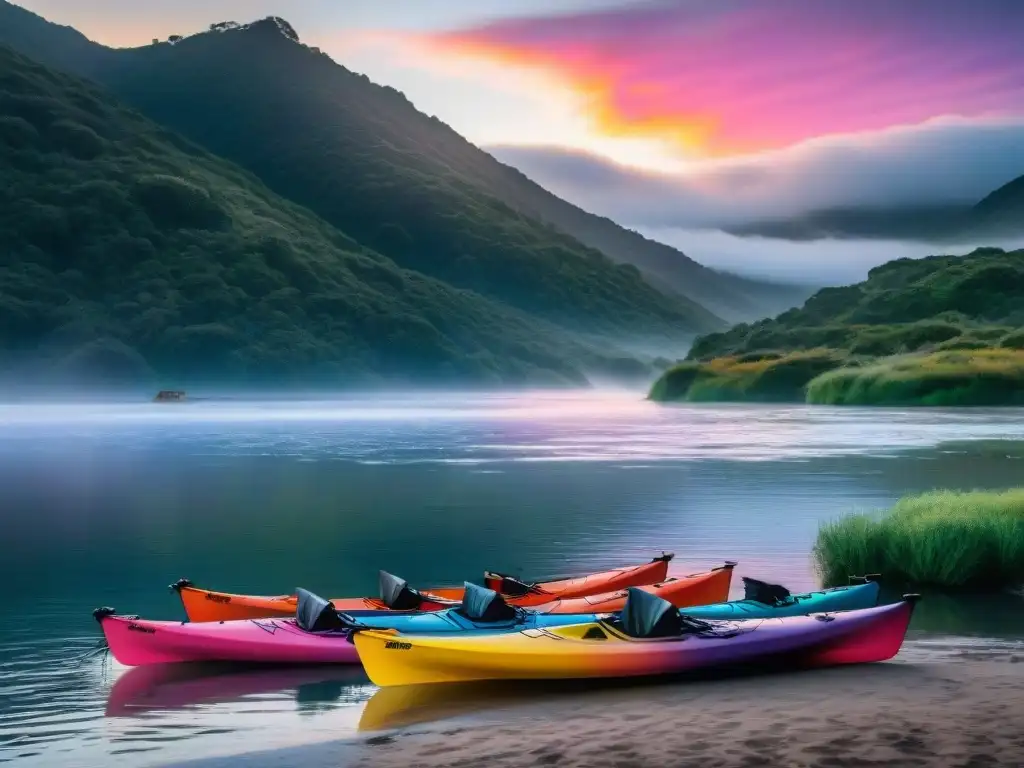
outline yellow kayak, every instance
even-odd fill
[[[672,674],[737,664],[783,663],[797,668],[882,661],[897,654],[905,636],[917,595],[891,605],[827,614],[732,622],[703,622],[685,617],[666,602],[633,587],[622,617],[546,629],[450,636],[403,635],[393,630],[362,630],[352,636],[369,680],[382,687],[388,686],[502,680],[638,677]]]

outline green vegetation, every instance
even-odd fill
[[[804,400],[810,403],[840,405],[1008,405],[1024,403],[1024,357],[1017,351],[1024,348],[1024,251],[1010,253],[988,247],[963,257],[939,256],[919,260],[901,259],[872,269],[867,280],[857,285],[820,290],[799,309],[790,310],[776,317],[697,338],[685,362],[666,372],[650,391],[654,400]],[[791,388],[765,388],[757,384],[768,361],[795,361]],[[702,379],[715,382],[712,386],[699,386]]]
[[[688,358],[699,360],[758,351],[807,349],[825,346],[859,354],[882,356],[910,352],[961,337],[990,340],[1024,326],[1024,251],[1005,252],[995,248],[979,249],[966,256],[935,256],[923,259],[899,259],[870,270],[868,280],[852,286],[821,289],[801,307],[752,324],[740,324],[724,332],[705,335],[694,343]]]
[[[685,361],[670,368],[657,380],[650,391],[649,398],[658,401],[691,401],[801,402],[805,400],[807,384],[824,372],[832,370],[851,361],[847,355],[830,350],[809,350],[782,355],[770,353],[758,355],[717,358],[707,362]]]
[[[718,328],[725,324],[698,304],[655,290],[634,266],[614,264],[607,256],[512,205],[476,178],[476,165],[498,163],[438,122],[421,114],[395,89],[375,85],[282,33],[280,20],[270,19],[248,26],[198,34],[174,43],[112,52],[99,47],[95,53],[107,56],[102,66],[85,68],[118,96],[151,118],[250,171],[279,195],[305,207],[362,244],[405,267],[493,299],[574,331],[618,336],[676,336]]]
[[[107,92],[42,67],[0,45],[0,253],[0,368],[10,377],[30,374],[29,365],[45,359],[35,374],[135,381],[155,375],[178,384],[199,380],[344,386],[384,377],[397,381],[582,382],[584,366],[623,368],[620,356],[605,359],[550,325],[475,294],[401,268],[300,207],[275,195],[254,177],[114,102]]]
[[[316,49],[303,46],[282,20],[274,19],[192,35],[172,45],[164,44],[119,51],[76,39],[66,30],[0,0],[0,40],[43,62],[97,79],[150,117],[252,171],[279,194],[305,206],[365,244],[406,266],[565,324],[633,334],[661,330],[704,332],[723,326],[706,307],[731,320],[756,318],[802,302],[811,291],[746,279],[708,269],[679,252],[565,202],[465,140],[442,122],[417,110],[401,93],[341,67]],[[664,292],[660,294],[642,281],[638,269]]]
[[[945,406],[980,405],[1024,405],[1024,352],[1006,349],[980,349],[947,351],[885,358],[871,364],[854,368],[846,367],[823,374],[809,383],[807,390],[807,403],[837,405]]]
[[[962,493],[936,492],[903,498],[884,515],[860,514],[848,516],[821,526],[814,549],[815,564],[827,585],[846,584],[849,574],[880,573],[889,583],[923,585],[950,588],[992,589],[1017,586],[1024,582],[1024,488],[999,493],[985,492]]]

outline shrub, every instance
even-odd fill
[[[803,401],[805,386],[817,376],[844,364],[847,360],[845,353],[824,349],[818,349],[781,356],[771,355],[750,360],[737,357],[719,358],[703,363],[691,361],[682,363],[666,371],[653,385],[649,395],[652,400],[791,402]]]
[[[849,574],[880,573],[884,581],[896,584],[928,585],[943,588],[1001,588],[1024,583],[1024,488],[999,493],[985,492],[962,493],[943,491],[903,497],[885,514],[855,514],[821,525],[813,552],[815,563],[825,585],[846,584]]]
[[[840,405],[951,406],[976,405],[1008,405],[1024,403],[1024,353],[1013,350],[987,349],[983,350],[944,351],[923,355],[911,355],[888,358],[857,368],[846,367],[825,373],[811,381],[807,388],[807,402],[817,404]]]
[[[156,226],[162,228],[189,228],[215,230],[224,227],[229,221],[223,209],[212,200],[208,192],[181,178],[167,175],[150,175],[137,180],[134,189],[134,195]]]
[[[1000,346],[1009,349],[1024,349],[1024,328],[1012,332],[1003,337],[1000,341]]]
[[[73,121],[64,119],[56,121],[49,127],[48,136],[55,148],[76,158],[84,160],[94,159],[103,153],[105,143],[95,131],[89,127]]]

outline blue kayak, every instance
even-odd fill
[[[455,632],[496,632],[551,628],[596,621],[607,614],[546,614],[541,611],[508,606],[496,592],[466,583],[466,600],[461,607],[432,612],[417,612],[347,611],[339,614],[347,625],[376,629],[394,629],[407,634],[435,634]],[[865,583],[793,595],[783,587],[745,578],[745,599],[683,609],[685,615],[707,620],[733,620],[774,618],[869,608],[877,604],[880,584],[870,581]]]
[[[686,608],[682,612],[691,617],[707,620],[733,620],[778,618],[821,613],[863,609],[875,606],[878,602],[880,585],[874,581],[799,594],[792,594],[784,588],[744,577],[745,599],[703,606]]]

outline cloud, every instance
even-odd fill
[[[892,260],[902,258],[917,258],[937,254],[965,254],[975,249],[980,243],[952,243],[939,246],[924,243],[894,240],[838,240],[828,239],[795,243],[787,240],[757,237],[739,237],[719,231],[697,231],[673,228],[641,228],[641,233],[648,237],[678,248],[701,263],[711,267],[750,276],[817,286],[851,284],[863,280],[871,268]],[[1024,238],[987,243],[1010,250],[1024,247]]]
[[[588,115],[599,130],[608,135],[666,139],[693,156],[731,156],[793,146],[817,137],[876,131],[945,116],[974,118],[1024,114],[1024,67],[1020,66],[1020,29],[1024,27],[1024,4],[1018,0],[810,0],[664,0],[599,11],[507,20],[429,36],[432,43],[445,51],[485,57],[515,66],[539,68],[556,75],[584,97]]]
[[[586,209],[614,219],[627,226],[683,229],[731,227],[766,220],[792,218],[814,211],[833,208],[921,206],[976,202],[987,194],[1024,173],[1024,119],[942,119],[919,126],[813,140],[791,148],[733,160],[702,164],[689,174],[657,174],[616,165],[609,160],[570,149],[551,147],[488,147],[489,151],[502,161],[515,166],[546,188]]]

